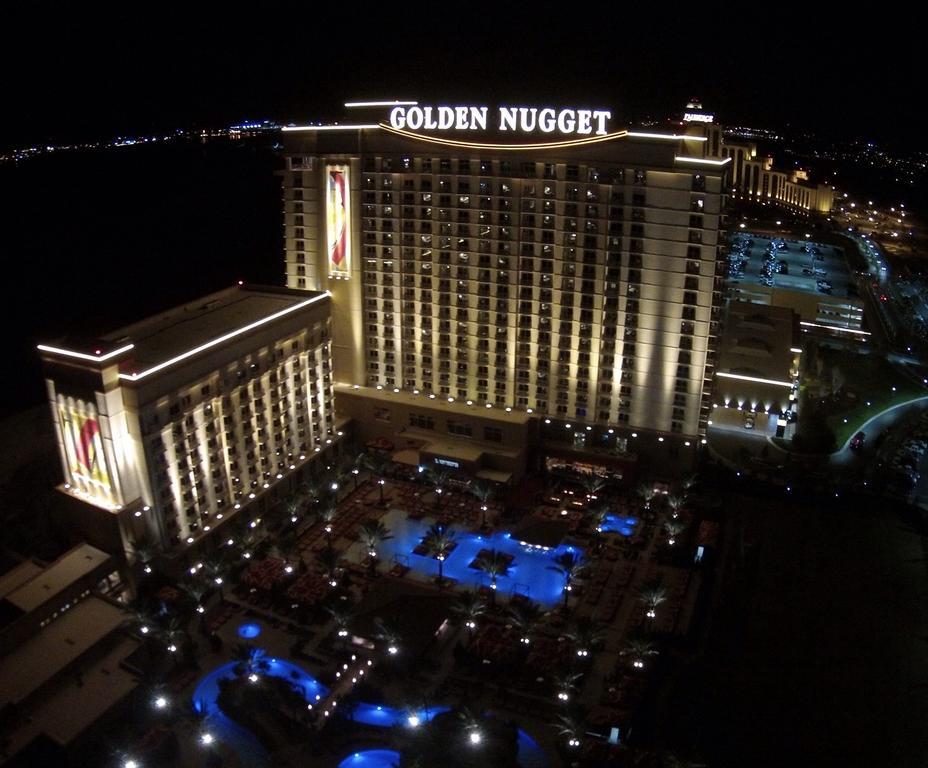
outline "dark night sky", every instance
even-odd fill
[[[926,125],[915,113],[921,44],[914,39],[918,25],[899,16],[883,29],[878,21],[865,20],[866,35],[840,31],[849,20],[815,21],[777,9],[782,21],[746,14],[744,7],[719,12],[704,4],[679,12],[663,3],[652,18],[630,18],[627,3],[607,5],[622,12],[600,12],[593,4],[539,4],[533,16],[500,9],[500,4],[463,3],[438,6],[391,2],[394,17],[353,4],[333,5],[349,13],[318,12],[316,2],[285,10],[261,3],[236,12],[231,4],[216,6],[215,17],[193,16],[181,6],[152,5],[151,13],[113,16],[38,11],[7,26],[1,73],[5,119],[0,130],[0,147],[201,125],[221,125],[250,116],[299,121],[331,113],[347,98],[416,98],[420,100],[586,104],[609,105],[623,116],[665,115],[680,108],[688,97],[696,94],[726,122],[781,128],[789,124],[839,136],[916,141]]]

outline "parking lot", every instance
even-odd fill
[[[742,233],[733,237],[729,259],[729,281],[733,284],[753,285],[812,293],[819,293],[836,297],[848,297],[850,291],[855,291],[842,250],[836,247],[807,241],[767,237]]]

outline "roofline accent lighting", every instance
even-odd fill
[[[381,123],[379,127],[391,133],[413,139],[431,143],[456,147],[505,151],[536,150],[580,146],[608,141],[624,137],[631,134],[624,130],[603,135],[598,135],[577,139],[538,143],[503,144],[495,143],[465,141],[440,138],[403,129],[397,129],[386,123]]]
[[[800,321],[801,326],[821,328],[833,331],[856,334],[866,336],[871,336],[870,332],[860,330],[831,326],[805,321]]]
[[[397,106],[418,106],[418,101],[405,101],[395,100],[393,101],[379,101],[357,102],[345,102],[343,107],[350,108],[376,107]]]
[[[723,372],[717,372],[716,375],[723,378],[728,378],[758,383],[768,384],[792,388],[793,384],[792,382],[788,382],[763,378]]]
[[[720,160],[680,156],[675,156],[675,162],[685,162],[712,166],[717,167],[724,166],[733,161],[731,157]]]
[[[375,124],[347,124],[343,125],[321,125],[315,126],[311,125],[297,126],[284,126],[281,131],[285,132],[328,131],[376,129],[382,126]]]
[[[105,354],[95,354],[93,355],[48,345],[41,344],[37,345],[37,349],[41,351],[76,358],[93,362],[103,362],[130,350],[134,348],[134,344],[131,343]]]
[[[131,381],[136,381],[179,362],[232,339],[239,335],[246,333],[265,324],[324,299],[331,297],[331,293],[327,291],[322,294],[286,308],[205,343],[139,373],[128,374],[120,373],[118,377]]]

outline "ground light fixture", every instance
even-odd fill
[[[206,732],[201,735],[200,740],[204,746],[208,746],[212,744],[215,740],[212,734],[208,732]]]
[[[123,768],[141,768],[139,763],[132,759],[126,759],[123,764]]]
[[[417,715],[413,714],[407,718],[408,725],[413,728],[419,727],[420,723],[420,719]]]
[[[394,645],[390,645],[387,649],[388,653],[391,655],[396,655],[399,651],[398,647]]]
[[[479,731],[472,731],[469,736],[470,743],[473,745],[478,745],[482,742],[482,737]]]
[[[163,709],[167,707],[168,702],[165,696],[159,696],[154,699],[153,705],[154,703],[155,708],[159,709]]]

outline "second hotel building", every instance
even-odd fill
[[[346,104],[348,120],[336,125],[285,128],[284,208],[287,287],[331,291],[336,408],[357,420],[363,438],[380,437],[420,453],[420,460],[504,481],[524,472],[528,447],[540,438],[556,453],[605,449],[619,455],[693,452],[706,433],[721,300],[724,180],[729,160],[717,156],[717,125],[651,132],[618,127],[607,110],[488,107],[427,107],[411,102]]]

